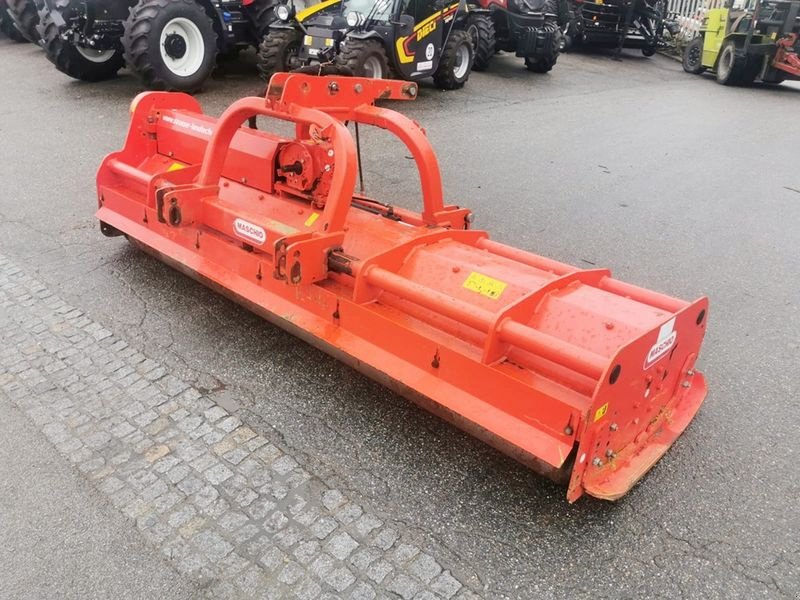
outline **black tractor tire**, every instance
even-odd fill
[[[46,5],[40,13],[40,19],[38,29],[46,56],[56,67],[61,72],[75,79],[88,82],[96,82],[114,78],[124,65],[124,58],[121,44],[111,52],[94,56],[94,52],[80,49],[73,44],[61,38],[61,31],[54,21],[50,10]],[[68,7],[67,2],[61,3]]]
[[[561,33],[556,23],[549,19],[544,25],[545,28],[549,28],[553,33],[552,40],[552,44],[548,53],[535,57],[525,57],[525,65],[528,70],[532,72],[543,74],[550,72],[557,62],[559,51]]]
[[[296,56],[300,47],[301,33],[291,29],[272,29],[263,39],[259,47],[257,65],[261,78],[268,82],[273,73],[289,71],[296,67],[292,62],[293,57]]]
[[[683,54],[682,65],[685,72],[692,74],[701,74],[707,69],[702,63],[702,56],[704,41],[704,37],[700,35],[694,38],[686,47]]]
[[[194,93],[200,90],[215,68],[218,49],[218,40],[213,23],[199,2],[192,0],[140,0],[131,8],[124,26],[123,45],[128,68],[137,75],[148,89]],[[172,40],[172,51],[161,41],[162,33],[169,27],[166,40]],[[194,56],[195,68],[191,62],[184,69],[179,61],[185,58],[188,62]]]
[[[14,42],[22,43],[28,41],[16,27],[13,20],[7,11],[7,5],[6,0],[0,0],[0,33],[6,36]]]
[[[270,26],[276,19],[274,11],[277,2],[274,0],[255,0],[254,2],[246,6],[245,10],[251,20],[255,37],[255,47],[258,49],[261,43],[269,33]]]
[[[737,55],[737,47],[734,41],[730,40],[723,44],[718,60],[716,78],[717,82],[723,85],[732,86],[743,85],[746,81],[746,59]]]
[[[470,36],[474,52],[474,57],[472,69],[476,71],[482,71],[487,68],[491,59],[494,55],[496,51],[496,33],[493,19],[490,15],[484,14],[473,14],[469,18],[467,29]]]
[[[385,47],[378,39],[369,39],[365,40],[348,38],[340,45],[340,52],[336,59],[338,64],[354,73],[357,77],[372,77],[378,79],[386,79],[391,78],[391,74]]]
[[[436,87],[443,90],[453,90],[463,88],[469,77],[474,59],[474,51],[469,34],[464,30],[452,30],[443,49],[438,66],[433,76],[433,80]],[[463,64],[465,59],[467,63]]]
[[[33,0],[6,0],[7,10],[18,31],[26,41],[38,44],[40,39],[37,30],[37,26],[39,22],[39,17],[38,12]]]

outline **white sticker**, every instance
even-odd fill
[[[259,226],[239,218],[234,220],[234,230],[237,235],[242,238],[260,245],[266,241],[266,233],[264,229]]]
[[[416,68],[417,71],[427,71],[432,69],[432,61],[428,60],[430,61],[421,62],[417,63]]]
[[[675,319],[674,317],[669,321],[661,326],[656,343],[648,351],[644,365],[644,369],[648,369],[672,349],[676,343],[677,333],[674,329]]]
[[[177,127],[199,133],[203,135],[209,136],[214,132],[209,128],[196,123],[187,121],[167,115],[163,115],[162,120]]]
[[[434,55],[435,51],[434,45],[431,43],[429,43],[426,48],[425,55],[427,60],[431,61]]]

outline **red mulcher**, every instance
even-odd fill
[[[98,173],[98,218],[105,235],[122,235],[172,266],[236,300],[263,317],[386,384],[550,477],[568,484],[567,498],[573,502],[584,493],[611,501],[625,494],[659,459],[688,425],[706,396],[705,380],[694,367],[706,326],[707,299],[687,302],[618,281],[605,269],[582,270],[491,240],[486,232],[470,229],[471,210],[445,204],[437,159],[421,127],[403,115],[374,105],[375,100],[416,98],[415,83],[355,78],[276,74],[265,97],[239,99],[218,120],[203,115],[197,102],[188,95],[156,92],[139,95],[132,105],[132,122],[124,149],[106,157]],[[424,205],[418,213],[356,194],[357,148],[345,122],[376,126],[395,134],[413,155],[421,178]],[[296,135],[288,139],[241,125],[258,114],[295,123]]]

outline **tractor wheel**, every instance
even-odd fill
[[[437,88],[444,90],[461,89],[469,78],[474,57],[474,53],[469,34],[463,30],[452,30],[443,49],[438,66],[433,76],[434,83]]]
[[[11,17],[8,13],[6,0],[0,0],[0,32],[13,41],[18,42],[26,42],[26,39],[16,27]]]
[[[350,38],[342,42],[340,53],[337,57],[337,63],[353,72],[355,76],[383,79],[391,78],[385,47],[380,41],[374,39],[360,40]]]
[[[686,47],[684,51],[682,63],[685,72],[693,74],[701,74],[707,69],[702,64],[702,56],[704,41],[704,37],[700,35],[694,38]]]
[[[12,20],[21,36],[27,41],[39,44],[40,39],[36,29],[39,22],[39,16],[33,0],[6,0],[7,8],[7,13]]]
[[[737,48],[735,42],[729,40],[723,44],[718,61],[716,77],[718,83],[731,86],[741,85],[745,83],[746,75],[746,58],[737,56]]]
[[[470,17],[467,29],[470,36],[474,52],[474,59],[472,68],[477,71],[482,71],[487,68],[490,60],[495,55],[496,41],[496,35],[494,22],[491,16],[483,14],[475,14]]]
[[[546,54],[534,57],[525,57],[525,65],[528,70],[533,72],[542,74],[547,73],[552,70],[556,63],[558,58],[561,33],[556,24],[552,22],[546,22],[544,27],[551,29],[553,33],[550,51]]]
[[[255,34],[256,45],[257,50],[260,44],[269,33],[270,26],[276,19],[274,12],[276,4],[275,0],[256,0],[250,4],[245,6],[245,10],[251,21]]]
[[[257,66],[262,78],[268,82],[273,73],[289,71],[296,67],[295,63],[300,46],[300,33],[295,30],[287,29],[276,29],[268,32],[259,46]]]
[[[124,59],[121,45],[114,49],[101,51],[80,47],[62,39],[60,29],[54,21],[51,10],[46,6],[41,10],[38,31],[43,42],[43,46],[46,56],[56,67],[61,72],[75,79],[90,82],[96,82],[114,78],[124,65]]]
[[[199,3],[193,0],[140,0],[130,11],[124,26],[123,44],[128,67],[137,74],[146,86],[151,89],[191,92],[199,91],[214,69],[217,50],[217,38],[212,21]]]
[[[656,48],[651,46],[647,46],[642,48],[641,51],[644,57],[651,57],[656,54]]]

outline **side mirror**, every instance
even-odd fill
[[[415,24],[415,20],[413,16],[406,14],[402,14],[399,18],[399,25],[398,30],[399,36],[407,36],[413,32],[413,28]]]

